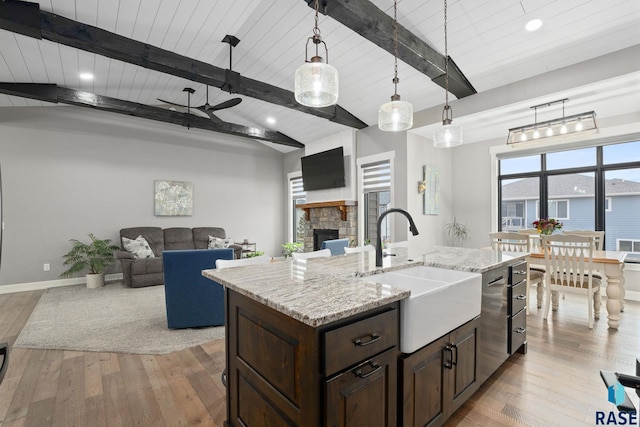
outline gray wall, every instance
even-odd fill
[[[451,178],[453,186],[452,210],[457,219],[469,227],[471,235],[465,246],[470,247],[484,247],[490,245],[489,233],[491,232],[492,219],[491,215],[492,211],[491,188],[497,184],[491,174],[491,165],[493,160],[489,151],[491,146],[504,143],[503,139],[499,141],[494,140],[462,145],[453,149],[453,156],[454,160],[451,171]]]
[[[55,280],[63,270],[62,256],[70,247],[69,238],[88,240],[87,233],[93,233],[100,238],[110,238],[118,245],[118,230],[123,227],[142,226],[176,227],[217,226],[226,228],[227,235],[238,241],[248,238],[269,255],[279,255],[283,225],[281,220],[283,199],[283,155],[255,141],[127,117],[69,107],[5,108],[0,115],[0,160],[2,168],[4,224],[0,285]],[[194,184],[194,214],[189,217],[155,217],[153,203],[154,181],[158,179],[188,181]],[[43,263],[51,263],[51,271],[43,272]]]
[[[407,136],[406,132],[384,132],[379,130],[376,124],[357,132],[356,142],[357,146],[356,151],[356,159],[390,151],[395,151],[393,184],[392,196],[394,203],[394,208],[399,208],[407,210],[414,218],[416,213],[411,211],[408,205],[407,190]],[[392,226],[393,240],[398,241],[403,241],[407,240],[410,234],[408,231],[408,221],[401,215],[393,214],[393,221]]]

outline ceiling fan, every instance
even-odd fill
[[[197,107],[191,107],[190,102],[190,96],[196,91],[191,88],[184,88],[183,91],[188,93],[188,105],[185,105],[157,98],[161,102],[171,105],[181,107],[187,109],[187,113],[191,113],[192,109],[203,113],[212,121],[216,123],[223,123],[224,121],[215,115],[213,112],[219,110],[230,108],[235,106],[242,102],[242,98],[234,98],[215,105],[210,105],[208,98],[208,84],[206,90],[206,100],[205,104]]]

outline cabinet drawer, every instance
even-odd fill
[[[509,271],[511,279],[510,281],[510,285],[515,285],[521,282],[526,281],[527,271],[527,265],[526,261],[524,261],[513,265],[509,267]]]
[[[399,326],[398,309],[388,311],[324,333],[325,364],[325,375],[329,376],[343,369],[367,359],[374,355],[399,344]]]
[[[517,313],[521,310],[526,307],[526,281],[523,281],[514,286],[508,288],[509,290],[509,305],[508,310],[509,315]]]
[[[514,354],[526,341],[526,310],[522,310],[512,317],[509,318],[509,344],[508,346],[509,350],[509,354]]]
[[[483,273],[482,276],[483,283],[483,287],[500,284],[507,284],[507,276],[509,273],[507,267],[498,267]]]

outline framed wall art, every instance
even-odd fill
[[[154,180],[154,184],[155,192],[154,191],[155,207],[154,211],[156,216],[191,216],[193,213],[193,183],[182,181]]]

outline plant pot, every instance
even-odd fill
[[[98,274],[86,274],[87,288],[98,288],[104,286],[105,282],[104,281],[104,276],[103,272]]]

